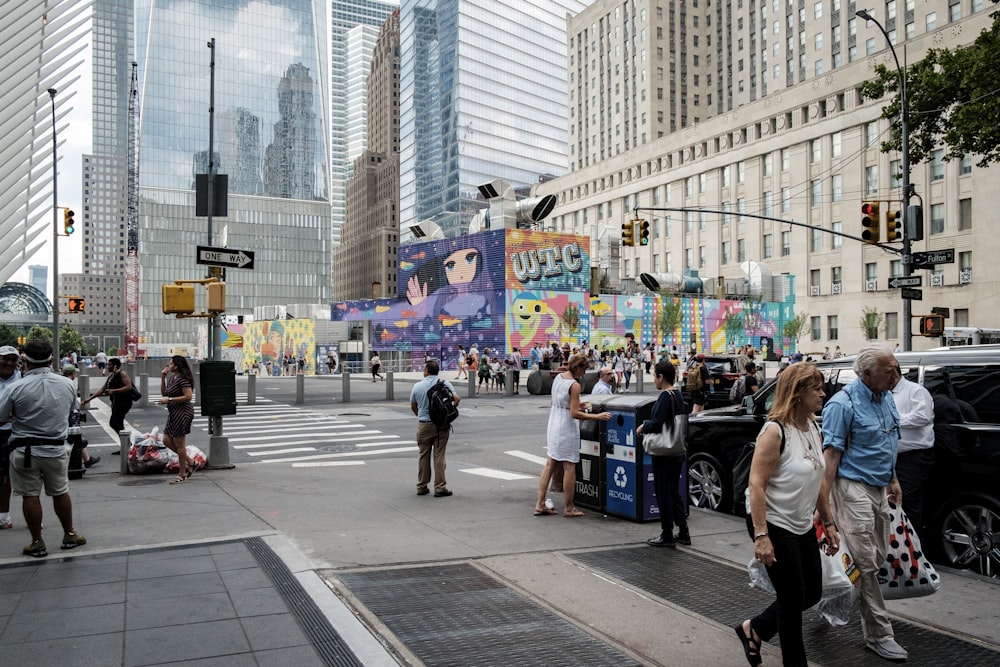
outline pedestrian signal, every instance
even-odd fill
[[[85,313],[85,299],[81,297],[68,297],[68,313],[78,313],[80,314]]]
[[[921,335],[927,337],[938,337],[943,334],[944,326],[944,318],[938,314],[933,314],[929,315],[924,315],[920,316],[920,325],[919,330]]]
[[[166,284],[162,286],[162,312],[166,314],[190,314],[194,312],[195,308],[195,296],[194,287],[189,285]]]

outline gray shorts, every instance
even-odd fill
[[[32,454],[31,459],[31,468],[24,469],[24,453],[15,449],[10,456],[10,474],[13,491],[16,495],[34,497],[40,496],[43,486],[47,496],[59,496],[68,493],[68,465],[70,454],[68,450],[59,457],[43,457]]]

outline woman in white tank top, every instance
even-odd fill
[[[839,534],[833,522],[825,480],[821,433],[813,417],[823,406],[823,377],[813,363],[799,363],[788,367],[779,376],[774,404],[757,439],[749,476],[748,497],[748,528],[755,545],[755,557],[765,565],[776,592],[776,600],[759,615],[734,627],[749,663],[755,666],[761,663],[760,646],[776,634],[780,635],[783,665],[807,665],[802,634],[802,612],[818,602],[822,592],[822,568],[813,517],[817,509],[828,534],[827,554],[834,554],[839,548]]]

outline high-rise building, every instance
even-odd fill
[[[478,196],[477,186],[500,177],[515,187],[536,184],[541,176],[564,174],[567,168],[566,67],[566,17],[585,9],[590,0],[511,0],[501,3],[491,0],[403,0],[401,7],[401,165],[400,216],[402,225],[433,219],[450,235],[462,234],[473,215],[486,204]]]
[[[346,188],[353,162],[365,148],[365,82],[368,74],[372,50],[380,26],[398,7],[398,2],[381,2],[377,0],[331,0],[330,87],[331,220],[333,246],[339,245],[346,214]]]
[[[47,294],[48,267],[44,265],[29,265],[29,284],[34,288],[43,294]]]
[[[139,300],[139,327],[150,345],[190,344],[194,341],[192,321],[162,315],[160,286],[178,279],[202,279],[206,267],[196,267],[196,245],[223,246],[256,252],[254,270],[227,270],[227,315],[250,314],[255,306],[292,303],[327,303],[330,299],[330,241],[328,83],[326,6],[306,0],[266,0],[250,4],[203,0],[188,2],[139,0],[136,4],[136,48],[140,94],[138,205],[141,281]],[[210,227],[206,218],[195,216],[195,176],[207,172],[211,161],[216,173],[229,175],[228,215],[215,215]],[[214,93],[215,129],[213,156],[209,160],[210,42],[215,39]]]
[[[903,301],[888,281],[904,273],[899,251],[862,243],[862,201],[881,201],[881,214],[901,208],[902,155],[880,149],[893,126],[880,115],[890,99],[870,100],[861,95],[861,85],[880,63],[894,71],[895,62],[879,29],[853,14],[854,5],[827,0],[790,7],[784,3],[596,2],[568,22],[570,174],[537,186],[534,195],[555,194],[559,203],[545,226],[554,231],[613,237],[635,213],[649,222],[649,245],[621,248],[621,273],[637,290],[641,273],[668,274],[661,284],[685,284],[680,275],[692,269],[712,285],[759,281],[762,274],[795,276],[795,312],[807,315],[808,331],[796,343],[804,352],[820,352],[827,346],[854,353],[869,341],[861,322],[873,309],[879,321],[877,341],[892,345],[903,340]],[[988,220],[1000,204],[995,167],[978,168],[975,155],[946,162],[943,146],[911,169],[911,180],[923,210],[924,240],[913,243],[913,252],[953,249],[955,262],[913,271],[922,281],[922,301],[911,301],[913,316],[939,305],[951,308],[947,326],[1000,327],[993,258],[1000,246]],[[992,21],[987,4],[929,0],[916,8],[890,2],[874,13],[912,64],[933,48],[954,48],[971,43]],[[914,349],[939,342],[913,339]]]
[[[352,175],[347,184],[347,216],[341,245],[334,250],[333,275],[334,297],[338,300],[390,297],[397,295],[397,267],[396,255],[399,239],[398,195],[399,189],[399,12],[395,11],[383,25],[371,57],[371,70],[364,97],[368,100],[368,148],[355,161]]]
[[[105,349],[119,349],[124,343],[125,311],[123,298],[127,244],[127,217],[129,101],[132,86],[133,34],[133,2],[129,0],[94,0],[92,34],[92,153],[83,156],[82,175],[84,197],[77,211],[78,232],[83,236],[82,272],[78,275],[63,277],[61,288],[83,297],[87,305],[86,313],[70,315],[69,319],[92,346]]]
[[[54,207],[63,203],[53,201],[53,134],[54,124],[60,140],[65,140],[67,127],[66,110],[73,104],[74,82],[86,44],[81,35],[90,19],[88,3],[75,0],[55,0],[48,3],[3,3],[0,33],[3,55],[0,59],[0,127],[4,128],[4,140],[0,152],[0,224],[3,243],[0,249],[0,285],[35,256],[46,240],[52,240]]]

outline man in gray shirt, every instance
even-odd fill
[[[14,493],[22,497],[23,514],[33,541],[21,551],[26,556],[43,557],[48,555],[42,536],[42,509],[40,497],[43,488],[52,499],[54,510],[64,530],[62,549],[69,549],[86,544],[86,539],[74,531],[72,505],[68,489],[68,466],[70,449],[66,444],[70,412],[78,406],[75,385],[68,379],[51,371],[52,347],[48,342],[32,341],[25,346],[23,356],[27,370],[20,382],[14,383],[0,399],[0,422],[13,420],[9,446],[13,448],[10,457],[10,474]]]

